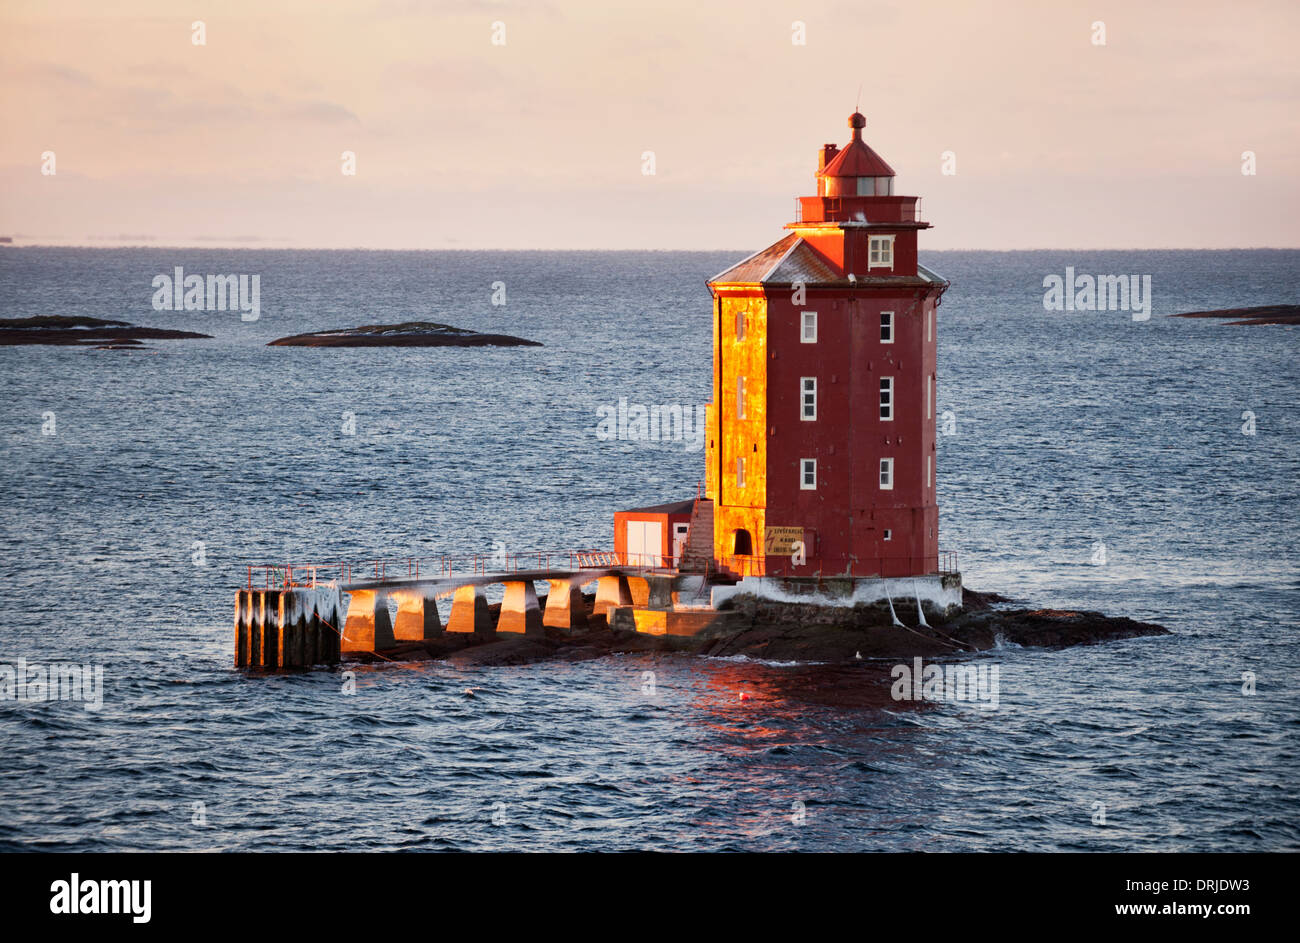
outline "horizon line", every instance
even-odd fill
[[[0,242],[0,249],[58,248],[108,250],[131,249],[219,249],[225,251],[304,251],[337,252],[575,252],[630,253],[658,252],[679,254],[735,252],[753,254],[753,248],[720,247],[716,248],[669,248],[647,247],[623,248],[573,247],[515,247],[509,248],[465,246],[430,247],[426,246],[400,247],[285,245],[250,244],[215,240],[202,242],[161,242],[157,243],[125,242],[114,244],[67,242]],[[1107,247],[1053,246],[1045,247],[954,247],[920,250],[921,253],[974,252],[1169,252],[1298,251],[1300,246],[1264,246],[1207,247],[1201,246]]]

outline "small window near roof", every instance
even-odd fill
[[[816,311],[803,311],[801,317],[801,343],[816,343],[818,334],[818,316]]]
[[[816,490],[816,459],[805,458],[801,460],[801,473],[800,486],[801,490]]]
[[[868,269],[880,267],[893,268],[893,253],[894,235],[885,235],[883,236],[871,236],[869,240],[869,254]]]

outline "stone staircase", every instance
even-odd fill
[[[701,498],[696,500],[685,545],[682,552],[682,557],[678,567],[680,573],[704,573],[715,568],[713,564],[713,502],[709,499]]]

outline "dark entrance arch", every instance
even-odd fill
[[[752,537],[748,530],[744,529],[737,529],[733,535],[733,554],[739,556],[748,556],[753,554]]]

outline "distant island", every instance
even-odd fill
[[[1228,323],[1234,325],[1253,325],[1276,324],[1287,325],[1300,324],[1300,305],[1280,305],[1262,306],[1183,313],[1170,316],[1185,318],[1233,318]]]
[[[108,349],[137,348],[142,340],[177,339],[210,339],[210,335],[186,331],[136,326],[128,322],[87,317],[65,316],[37,316],[22,318],[0,318],[0,345],[31,345],[36,344],[86,346]]]
[[[349,347],[404,346],[452,346],[465,347],[488,346],[544,346],[538,342],[504,334],[487,334],[434,322],[415,321],[391,325],[372,325],[346,329],[338,329],[295,335],[271,341],[267,346]]]

